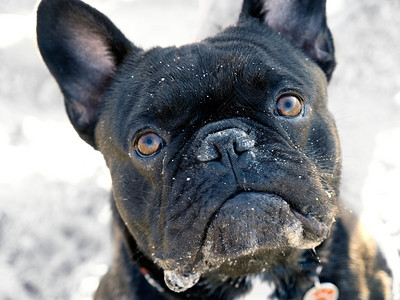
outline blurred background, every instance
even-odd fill
[[[82,141],[74,131],[65,114],[62,96],[38,54],[35,39],[35,0],[0,0],[0,268],[0,299],[90,299],[111,259],[109,192],[110,179],[102,157]],[[349,210],[365,213],[369,225],[380,230],[377,235],[388,235],[392,247],[400,250],[400,190],[400,25],[400,0],[329,0],[328,5],[328,20],[336,43],[338,66],[329,88],[331,110],[336,118],[342,143],[344,164],[342,194]],[[214,29],[211,23],[229,24],[235,14],[236,1],[218,0],[218,7],[209,6],[208,0],[92,0],[87,2],[107,15],[133,42],[142,47],[177,45],[193,41]],[[381,220],[384,227],[376,227],[376,220]],[[220,11],[225,12],[225,18],[218,17]]]

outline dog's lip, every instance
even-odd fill
[[[298,210],[291,205],[289,201],[287,201],[282,197],[273,192],[263,191],[242,191],[237,193],[233,196],[226,200],[222,206],[229,201],[238,197],[245,195],[252,195],[250,194],[259,195],[270,195],[276,198],[278,198],[289,206],[290,210],[294,216],[301,222],[304,230],[312,236],[317,239],[324,239],[329,235],[330,231],[329,226],[315,217],[310,214],[304,213]],[[214,214],[214,215],[218,215],[218,211]]]
[[[307,214],[303,214],[293,208],[289,205],[292,212],[297,219],[302,223],[303,227],[304,230],[310,233],[316,237],[317,238],[326,238],[329,234],[330,230],[328,226],[324,223],[320,221],[315,217],[311,215]]]

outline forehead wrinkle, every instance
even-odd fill
[[[219,51],[215,52],[208,51],[205,53],[200,53],[200,47],[197,46],[197,56],[194,60],[194,69],[176,71],[175,68],[168,69],[166,73],[162,74],[164,81],[155,85],[158,87],[154,90],[154,94],[157,99],[154,103],[155,108],[158,117],[166,122],[176,119],[177,115],[189,118],[193,118],[194,111],[200,106],[206,105],[209,111],[217,107],[225,101],[231,101],[237,94],[243,94],[241,90],[250,90],[256,88],[266,89],[268,85],[268,81],[261,67],[255,70],[251,70],[251,64],[258,64],[262,65],[259,60],[253,58],[248,55],[244,55],[239,52],[230,53],[221,57]]]

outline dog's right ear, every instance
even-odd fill
[[[95,147],[94,130],[98,120],[102,98],[112,81],[116,70],[127,55],[141,50],[132,45],[107,17],[88,5],[78,0],[43,0],[38,7],[37,18],[37,39],[40,52],[47,66],[59,85],[64,96],[66,109],[71,122],[78,133],[86,142]]]
[[[326,0],[244,0],[242,8],[241,18],[251,17],[256,18],[276,32],[280,34],[286,38],[297,47],[303,50],[303,52],[316,62],[325,73],[328,80],[330,79],[336,64],[334,54],[334,46],[331,34],[326,22]]]

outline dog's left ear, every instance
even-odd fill
[[[127,56],[141,50],[130,43],[112,22],[103,14],[86,4],[78,0],[42,0],[38,8],[37,17],[37,38],[40,52],[46,64],[58,83],[64,96],[66,109],[71,122],[81,138],[91,145],[95,147],[94,132],[100,112],[102,98],[110,84],[118,67]]]
[[[326,0],[244,0],[242,9],[241,18],[250,17],[257,18],[278,33],[284,36],[288,39],[296,46],[300,48],[311,58],[316,62],[325,73],[328,80],[330,79],[336,64],[334,54],[334,46],[331,34],[326,21]]]

